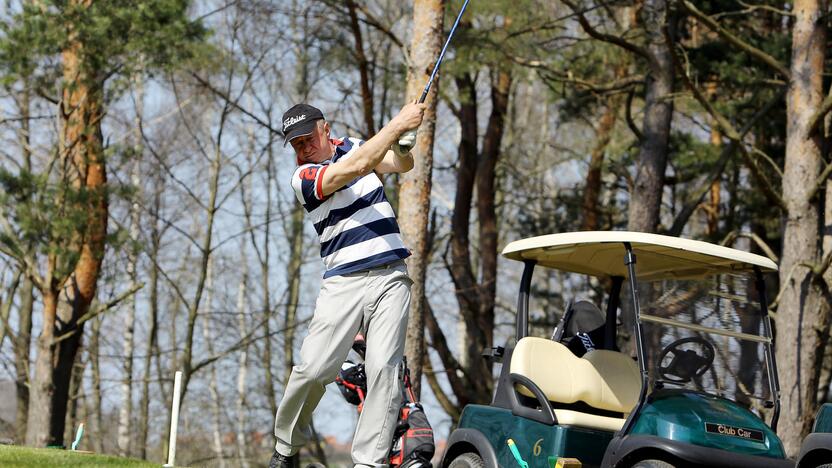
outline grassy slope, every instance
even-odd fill
[[[26,447],[8,446],[0,445],[0,466],[12,468],[23,467],[127,467],[135,468],[146,467],[157,467],[161,465],[140,460],[92,454],[74,453],[70,451],[57,449],[35,449]]]

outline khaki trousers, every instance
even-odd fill
[[[307,441],[307,430],[314,410],[324,393],[326,385],[333,382],[350,349],[357,333],[363,331],[366,342],[366,355],[365,362],[368,390],[353,440],[352,456],[355,467],[379,467],[386,466],[401,402],[398,365],[403,355],[410,301],[410,288],[412,283],[403,260],[384,266],[361,272],[327,278],[323,281],[313,317],[309,325],[309,335],[303,340],[298,364],[294,366],[275,418],[276,450],[285,455],[294,455]]]

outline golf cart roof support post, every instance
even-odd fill
[[[642,383],[638,401],[636,406],[631,413],[621,431],[622,434],[628,434],[635,422],[635,415],[639,414],[645,402],[649,379],[645,358],[645,353],[643,341],[643,334],[640,316],[640,308],[638,298],[638,293],[635,264],[636,266],[636,257],[633,251],[632,246],[629,242],[624,242],[625,252],[624,262],[627,267],[632,300],[635,326],[635,333],[638,363],[642,379]]]
[[[764,351],[771,396],[774,405],[770,427],[776,432],[780,413],[780,387],[775,355],[773,350],[774,340],[770,317],[768,313],[768,303],[765,282],[761,269],[758,267],[754,267],[755,276],[756,278],[755,285],[757,289],[760,305],[760,312],[762,316],[763,330],[764,335],[769,338],[769,342],[764,344]]]
[[[529,299],[531,280],[536,261],[532,260],[524,260],[524,268],[521,279],[518,298],[517,309],[516,332],[516,342],[528,335],[529,305]]]
[[[620,303],[620,293],[624,278],[620,276],[613,276],[612,283],[608,299],[606,311],[606,317],[604,343],[603,349],[610,350],[616,350],[616,345],[617,317],[616,313]]]

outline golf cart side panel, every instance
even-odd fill
[[[743,454],[714,448],[697,446],[686,442],[681,442],[660,437],[645,435],[618,435],[611,441],[605,453],[602,465],[605,468],[627,468],[637,461],[647,459],[657,459],[667,461],[677,466],[690,467],[694,466],[712,468],[794,468],[794,461],[789,459],[767,457]]]
[[[487,437],[494,450],[499,466],[517,466],[517,462],[513,456],[507,444],[509,438],[513,439],[521,456],[531,467],[549,468],[549,457],[571,457],[580,459],[585,467],[600,466],[603,455],[602,447],[606,447],[615,433],[571,426],[548,425],[512,414],[511,410],[481,405],[466,405],[460,419],[459,428],[475,428]]]
[[[682,390],[658,390],[651,395],[638,417],[630,434],[656,436],[675,441],[706,447],[730,451],[734,453],[782,459],[785,455],[782,443],[773,431],[755,415],[747,409],[727,399],[695,392]]]

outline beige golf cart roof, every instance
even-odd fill
[[[535,260],[538,265],[565,271],[603,277],[608,276],[627,277],[627,268],[624,262],[625,251],[622,243],[629,241],[636,256],[636,271],[640,280],[648,280],[676,278],[695,278],[721,273],[749,271],[758,266],[762,271],[777,271],[777,265],[768,258],[743,251],[699,241],[647,233],[620,231],[587,231],[555,234],[534,237],[511,242],[503,250],[502,254],[507,258],[520,261]]]

